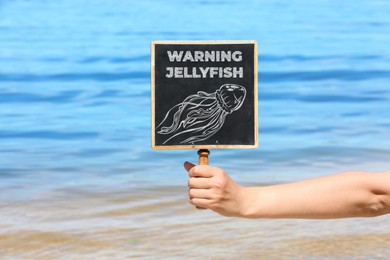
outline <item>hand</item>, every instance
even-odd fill
[[[195,165],[187,162],[183,165],[188,172],[190,177],[188,182],[190,203],[198,207],[210,209],[224,216],[244,216],[248,206],[248,201],[251,201],[248,197],[248,189],[239,185],[230,178],[222,169],[205,165]]]

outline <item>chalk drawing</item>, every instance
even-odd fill
[[[208,93],[201,91],[189,96],[182,102],[172,107],[166,114],[164,118],[156,128],[156,132],[160,135],[164,135],[164,144],[177,140],[181,144],[194,144],[208,139],[220,130],[224,124],[226,116],[238,110],[244,102],[246,95],[246,89],[242,86],[235,84],[224,84],[213,93]]]

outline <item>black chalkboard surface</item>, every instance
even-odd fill
[[[151,45],[151,65],[152,145],[153,149],[198,149],[221,148],[256,148],[258,143],[257,108],[257,43],[253,41],[154,41]]]

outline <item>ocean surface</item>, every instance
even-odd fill
[[[385,171],[390,169],[390,2],[386,0],[251,1],[229,0],[84,1],[2,0],[0,4],[0,259],[312,259],[385,259],[390,253],[390,222],[388,216],[371,219],[353,219],[320,221],[298,220],[245,220],[224,218],[207,211],[198,211],[187,203],[187,175],[182,166],[184,161],[197,162],[196,150],[166,151],[153,151],[151,147],[150,82],[150,42],[156,40],[257,40],[259,47],[259,148],[249,150],[211,150],[210,164],[224,168],[239,183],[245,185],[264,185],[301,180],[349,170]]]

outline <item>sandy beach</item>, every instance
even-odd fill
[[[160,188],[124,190],[120,191],[89,192],[81,190],[59,190],[37,194],[32,198],[20,198],[8,201],[1,201],[0,258],[5,259],[227,259],[384,259],[390,254],[390,223],[387,216],[370,219],[312,220],[252,220],[222,217],[207,210],[197,210],[187,203],[186,188],[175,186]]]

